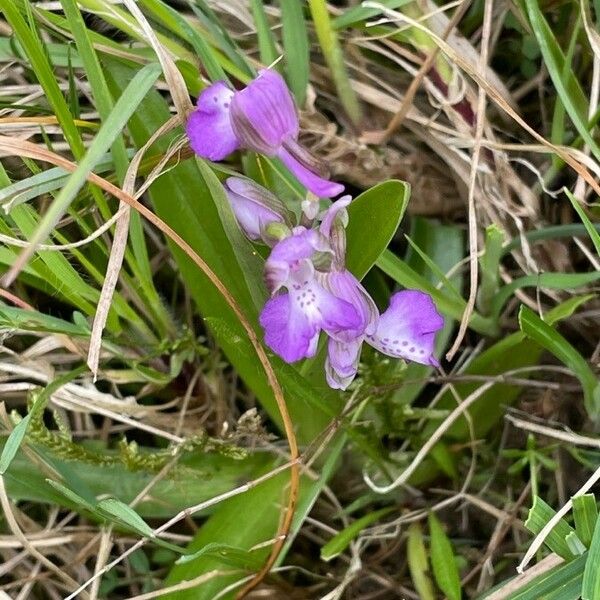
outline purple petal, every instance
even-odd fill
[[[264,230],[271,223],[276,222],[283,223],[284,219],[282,215],[283,205],[277,211],[278,202],[276,198],[265,189],[252,181],[230,176],[225,183],[225,189],[233,211],[239,224],[246,236],[253,240],[264,238]]]
[[[345,390],[355,378],[358,368],[359,359],[363,341],[362,336],[350,342],[340,342],[330,338],[328,344],[328,354],[325,365],[326,378],[329,386],[335,389],[340,389]]]
[[[329,333],[334,335],[346,330],[355,330],[361,324],[361,317],[356,308],[348,302],[335,296],[324,288],[314,277],[310,277],[311,270],[305,268],[293,270],[290,276],[290,280],[287,284],[290,294],[290,299],[294,311],[301,311],[309,321]]]
[[[414,290],[405,290],[394,294],[391,298],[389,308],[380,316],[377,330],[374,335],[367,335],[366,341],[381,352],[390,356],[397,357],[426,365],[439,366],[438,362],[433,355],[436,332],[442,328],[444,323],[442,316],[438,313],[430,295]]]
[[[277,155],[285,165],[308,190],[317,196],[323,198],[328,198],[336,196],[343,192],[344,186],[340,184],[324,179],[313,172],[300,162],[284,148],[278,150]]]
[[[341,211],[345,210],[352,200],[351,195],[346,195],[333,202],[323,215],[319,230],[325,238],[329,238],[331,234],[331,230],[334,222],[338,215],[343,218],[343,213],[340,215]]]
[[[259,71],[259,76],[255,79],[244,89],[236,93],[231,106],[231,117],[233,130],[244,147],[266,155],[274,155],[286,139],[297,137],[299,129],[297,111],[292,97],[283,78],[275,71],[268,69]]]
[[[379,312],[375,304],[370,295],[354,275],[347,270],[339,271],[334,270],[328,273],[319,274],[319,280],[323,283],[324,287],[337,297],[345,300],[353,305],[360,317],[359,326],[354,330],[347,330],[340,333],[340,341],[349,341],[356,337],[366,334],[374,334],[376,330],[379,317]]]
[[[309,259],[317,252],[326,252],[330,251],[325,239],[316,230],[308,230],[303,227],[296,227],[293,231],[293,235],[282,240],[275,245],[265,264],[264,276],[267,287],[272,294],[288,282],[291,268],[307,270],[303,277],[308,280],[314,278],[314,269]]]
[[[186,124],[186,131],[190,140],[190,144],[195,153],[204,158],[214,161],[220,161],[239,147],[239,142],[232,128],[230,118],[230,104],[234,95],[233,91],[228,88],[225,83],[220,81],[213,84],[205,89],[198,98],[197,109],[190,115]]]
[[[291,264],[299,260],[311,258],[315,252],[319,251],[323,252],[328,251],[329,247],[325,239],[316,230],[309,230],[301,226],[293,229],[293,235],[280,241],[273,249],[268,260],[281,261]]]
[[[316,347],[315,338],[319,332],[318,326],[307,318],[302,311],[294,310],[290,299],[290,295],[285,293],[268,300],[261,313],[259,320],[265,332],[265,343],[270,348],[286,362],[291,363],[314,354]]]

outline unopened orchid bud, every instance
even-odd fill
[[[262,240],[269,245],[273,245],[280,238],[274,237],[266,233],[270,225],[277,224],[289,230],[287,223],[288,219],[288,212],[282,202],[266,189],[249,179],[237,177],[230,177],[225,182],[225,187],[232,209],[241,228],[247,237],[252,240]]]

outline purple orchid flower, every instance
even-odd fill
[[[345,188],[340,184],[327,180],[321,165],[308,151],[298,144],[299,123],[297,110],[292,97],[283,79],[276,71],[265,69],[245,88],[234,92],[221,80],[206,88],[198,98],[197,108],[189,117],[186,128],[193,150],[202,157],[217,162],[241,147],[269,156],[277,156],[309,191],[320,197],[327,198],[339,195]]]
[[[443,318],[438,313],[429,295],[415,290],[404,290],[393,295],[388,309],[381,316],[372,299],[364,287],[345,267],[346,238],[345,229],[348,219],[346,208],[352,199],[348,195],[334,203],[324,215],[319,230],[329,241],[335,255],[331,270],[322,276],[325,280],[325,287],[337,296],[345,298],[353,304],[361,316],[360,326],[356,329],[330,334],[325,368],[327,381],[331,388],[346,389],[356,376],[363,342],[367,342],[381,352],[390,356],[433,366],[440,366],[433,355],[436,332],[443,327]]]
[[[265,265],[265,277],[267,285],[272,294],[277,294],[265,303],[259,319],[265,333],[265,344],[287,362],[294,362],[303,358],[313,357],[316,352],[319,336],[322,330],[332,336],[359,327],[361,317],[352,303],[333,294],[319,283],[313,261],[318,260],[318,256],[330,253],[326,240],[319,232],[296,226],[291,236],[280,241],[273,249]],[[287,290],[282,293],[278,293],[283,288]]]
[[[262,310],[259,321],[264,331],[266,345],[288,363],[315,356],[321,331],[328,335],[328,350],[325,368],[327,382],[332,388],[344,390],[351,384],[357,373],[362,348],[364,341],[386,355],[432,366],[439,366],[433,354],[436,333],[443,325],[443,319],[438,313],[429,295],[415,290],[404,290],[393,295],[388,309],[381,315],[366,289],[345,266],[347,209],[352,199],[347,195],[334,203],[321,215],[319,227],[311,230],[301,225],[290,229],[291,219],[283,204],[272,194],[254,182],[242,178],[232,177],[226,180],[225,187],[236,217],[246,235],[253,240],[261,239],[273,247],[265,265],[265,281],[271,296]],[[269,234],[275,224],[279,238]]]

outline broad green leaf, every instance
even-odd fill
[[[185,508],[208,500],[234,488],[243,480],[256,477],[272,465],[272,458],[267,455],[256,454],[240,461],[218,455],[198,452],[189,457],[183,457],[178,467],[152,487],[152,491],[135,507],[138,514],[145,518],[167,519]],[[34,449],[53,469],[61,474],[64,485],[89,501],[102,494],[109,494],[129,504],[152,480],[157,474],[143,470],[131,470],[120,464],[104,466],[79,460],[57,458],[48,450],[36,444]],[[19,451],[5,476],[9,496],[16,501],[24,501],[49,503],[75,510],[81,509],[81,505],[74,502],[48,484],[46,480],[47,475]],[[205,517],[215,509],[210,509],[197,514]],[[0,448],[4,446],[6,438],[0,440]],[[151,448],[143,448],[142,452],[150,452]]]
[[[581,592],[582,596],[582,600],[597,600],[600,596],[600,519],[597,519],[584,571]]]
[[[462,596],[461,589],[460,579],[454,553],[449,539],[443,529],[442,525],[434,513],[429,513],[428,520],[431,546],[430,550],[433,573],[436,583],[448,598],[448,600],[460,600]]]
[[[523,332],[553,354],[574,372],[581,382],[584,392],[585,406],[591,419],[596,420],[600,417],[600,387],[596,376],[580,353],[560,334],[528,308],[523,305],[519,313],[519,324]]]
[[[408,529],[407,546],[407,560],[411,576],[415,589],[421,600],[435,600],[435,595],[432,582],[429,576],[430,567],[423,539],[422,528],[418,520],[410,525]]]
[[[281,506],[287,492],[289,473],[283,473],[264,482],[249,491],[228,500],[220,505],[214,515],[205,522],[187,549],[190,554],[201,550],[211,543],[217,543],[248,551],[254,546],[272,538],[277,529]],[[185,563],[174,565],[165,581],[165,585],[172,585],[187,580],[214,569],[226,569],[229,565],[218,556],[208,554]],[[224,587],[244,577],[240,573],[229,576],[224,576],[206,583],[199,587],[180,591],[165,596],[165,600],[212,600]],[[257,561],[264,561],[271,547],[264,547],[253,552]]]
[[[395,509],[392,506],[371,512],[353,522],[349,526],[338,533],[328,542],[321,548],[320,557],[326,562],[340,555],[360,533],[363,529],[376,522],[382,517]]]
[[[594,494],[584,494],[572,498],[573,509],[572,509],[576,532],[583,543],[587,547],[591,545],[594,530],[598,516],[598,508]]]
[[[390,180],[379,184],[361,194],[352,202],[348,208],[349,221],[346,230],[347,242],[346,265],[358,279],[362,279],[386,249],[403,217],[410,195],[410,187],[407,183],[397,180]],[[364,232],[370,232],[367,237]]]

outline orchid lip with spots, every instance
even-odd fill
[[[273,69],[265,69],[241,91],[233,91],[222,80],[211,85],[198,96],[197,109],[189,116],[186,129],[192,148],[199,156],[214,161],[220,161],[239,148],[245,148],[265,155],[278,157],[303,185],[318,197],[329,198],[341,194],[345,186],[328,180],[320,162],[298,143],[299,126],[298,113],[292,97],[282,77]]]

